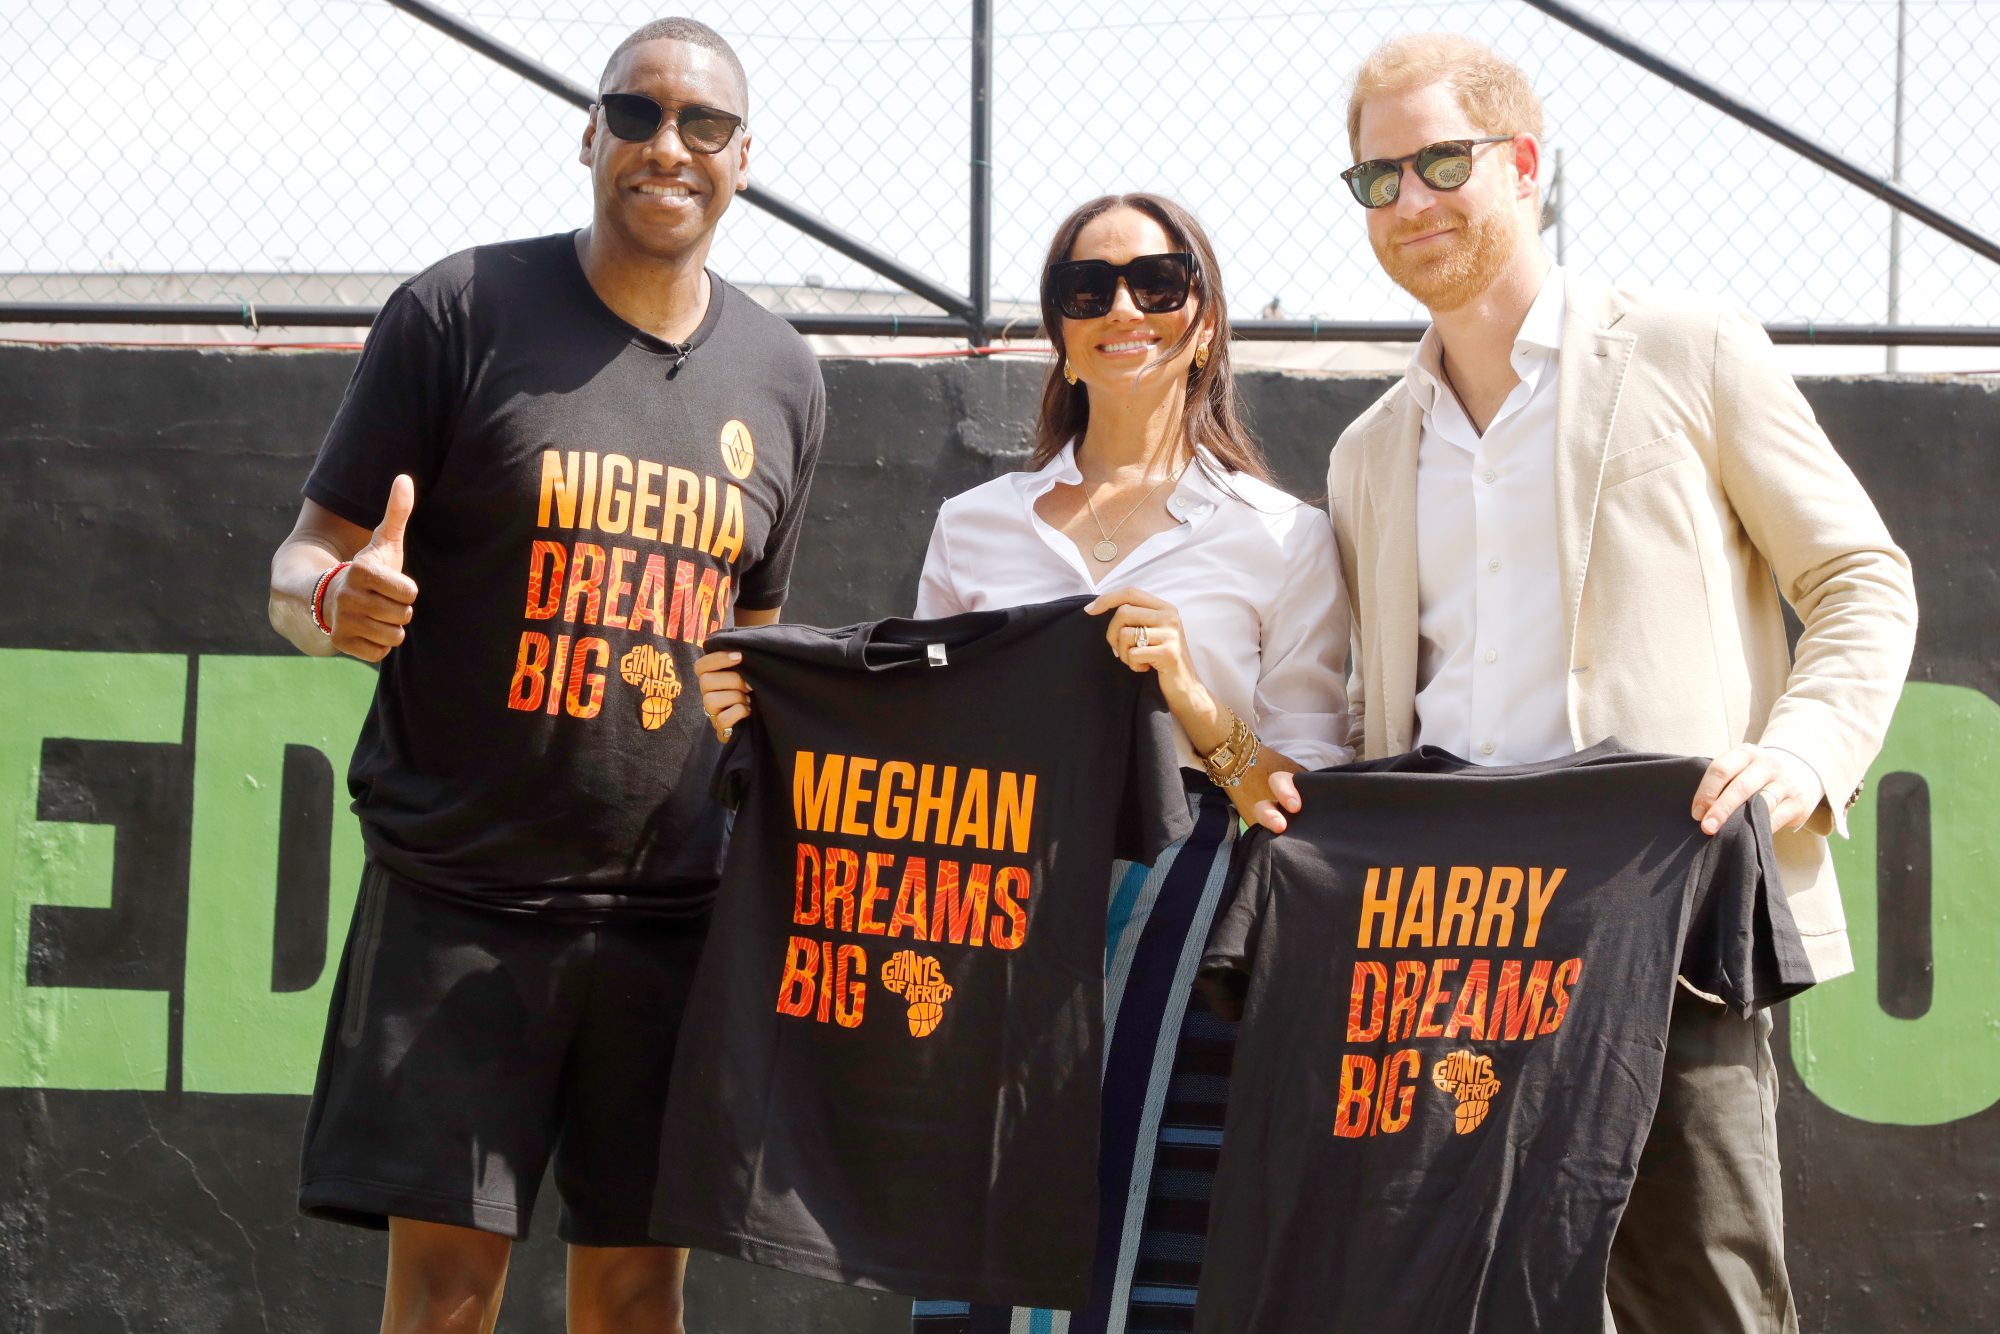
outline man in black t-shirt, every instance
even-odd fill
[[[690,678],[697,647],[719,627],[774,622],[784,599],[823,425],[824,394],[815,362],[796,333],[703,267],[715,228],[748,167],[747,88],[741,65],[722,37],[693,20],[667,19],[640,28],[613,53],[581,143],[595,193],[592,224],[579,232],[478,248],[447,259],[399,287],[384,306],[308,481],[300,522],[273,559],[271,621],[302,651],[380,663],[380,680],[349,773],[370,859],[337,985],[304,1146],[300,1206],[306,1213],[390,1230],[385,1328],[430,1328],[450,1318],[492,1327],[512,1240],[524,1236],[543,1172],[552,1158],[565,1208],[571,1330],[679,1329],[683,1251],[651,1244],[646,1227],[673,1046],[721,861],[726,825],[705,791],[716,753]]]

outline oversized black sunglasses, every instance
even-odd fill
[[[642,93],[600,93],[597,105],[603,109],[606,127],[618,138],[634,142],[648,142],[654,137],[669,114],[673,115],[682,143],[692,152],[708,155],[723,151],[743,122],[742,118],[722,110],[698,105],[688,105],[671,114],[660,102]]]
[[[1045,289],[1058,311],[1067,318],[1081,320],[1105,316],[1113,307],[1119,282],[1124,281],[1136,307],[1146,314],[1163,314],[1182,308],[1190,297],[1195,273],[1194,256],[1186,251],[1140,256],[1120,266],[1098,259],[1063,261],[1050,266],[1045,277]]]
[[[1387,207],[1398,200],[1403,166],[1412,164],[1418,176],[1433,190],[1448,192],[1462,187],[1471,176],[1474,148],[1482,145],[1511,141],[1516,135],[1496,135],[1479,138],[1439,141],[1400,158],[1374,159],[1357,164],[1340,173],[1358,202],[1368,209]]]

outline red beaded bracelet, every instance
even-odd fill
[[[311,600],[311,613],[314,623],[321,632],[330,636],[333,629],[324,617],[324,596],[334,578],[352,563],[348,561],[342,561],[329,569],[320,576],[315,586]]]

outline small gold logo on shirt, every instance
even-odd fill
[[[645,730],[658,730],[672,714],[674,701],[683,688],[671,656],[649,644],[641,644],[630,650],[620,661],[620,673],[625,683],[641,688],[640,719]]]
[[[1459,1134],[1469,1133],[1482,1124],[1501,1083],[1495,1076],[1491,1057],[1459,1049],[1449,1053],[1433,1065],[1432,1078],[1437,1088],[1455,1097],[1455,1131]]]
[[[742,420],[730,419],[722,428],[720,439],[721,458],[730,475],[739,481],[747,479],[755,464],[755,445],[749,428]]]
[[[951,998],[954,989],[945,981],[938,960],[909,950],[895,952],[882,966],[881,979],[885,989],[908,1000],[908,1023],[912,1035],[921,1038],[934,1031],[941,1021],[944,1003]]]

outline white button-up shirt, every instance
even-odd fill
[[[1418,456],[1417,505],[1419,620],[1416,738],[1482,764],[1527,764],[1573,753],[1567,710],[1567,653],[1556,542],[1555,477],[1557,380],[1565,301],[1562,271],[1552,267],[1516,338],[1511,361],[1519,380],[1482,434],[1475,430],[1445,379],[1435,326],[1425,334],[1412,359],[1409,382],[1424,415]]]
[[[1109,567],[1099,565],[1034,510],[1037,500],[1058,484],[1081,484],[1073,443],[1041,470],[1004,475],[944,502],[932,535],[920,582],[915,615],[928,618],[1039,602],[1133,586],[1175,605],[1182,622],[1194,671],[1209,691],[1255,729],[1264,745],[1310,769],[1349,761],[1344,674],[1350,612],[1327,514],[1247,475],[1229,473],[1207,452],[1187,468],[1166,503],[1178,523],[1127,550]],[[1181,763],[1199,769],[1201,761],[1177,725]]]

